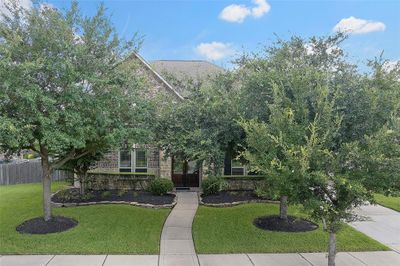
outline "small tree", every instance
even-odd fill
[[[43,170],[43,205],[45,222],[52,218],[50,196],[52,171],[61,167],[71,160],[79,161],[90,154],[95,154],[99,143],[121,143],[124,138],[137,136],[141,131],[140,127],[145,111],[146,102],[141,100],[142,82],[135,74],[135,65],[124,61],[130,53],[137,51],[135,41],[124,42],[119,39],[105,14],[104,6],[100,6],[94,17],[84,17],[79,14],[77,3],[73,2],[70,10],[65,12],[49,7],[37,5],[27,11],[16,5],[7,5],[10,14],[0,19],[0,134],[0,146],[4,150],[32,149],[40,154]]]

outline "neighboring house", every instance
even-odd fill
[[[163,151],[152,145],[134,145],[134,147],[124,147],[119,150],[115,150],[107,153],[103,159],[97,163],[95,171],[102,172],[120,172],[147,173],[162,177],[171,179],[176,187],[197,187],[200,185],[204,170],[202,166],[195,162],[184,162],[175,160],[169,157],[165,158]],[[136,60],[139,64],[139,72],[146,80],[149,87],[148,92],[150,96],[159,96],[164,97],[167,104],[178,104],[191,92],[187,92],[180,88],[174,88],[167,80],[170,75],[178,79],[188,77],[196,81],[209,79],[218,74],[224,72],[224,69],[205,61],[191,60],[162,60],[149,63],[138,55],[134,55],[132,60]],[[224,174],[229,175],[246,175],[246,169],[242,166],[230,160],[225,160],[226,164],[224,170]]]

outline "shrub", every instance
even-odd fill
[[[104,191],[103,193],[102,191],[101,198],[105,199],[110,197],[111,196],[111,192],[109,191]]]
[[[208,195],[216,194],[227,187],[227,184],[222,178],[218,177],[210,177],[202,181],[202,188],[203,194],[207,196]]]
[[[118,191],[118,197],[122,197],[128,193],[128,189],[120,189],[122,190]]]
[[[81,196],[83,197],[81,197],[83,201],[87,201],[93,199],[94,197],[94,196],[91,192],[87,192],[83,195]]]
[[[163,195],[170,191],[172,191],[173,187],[173,184],[171,180],[164,178],[156,178],[152,180],[149,185],[149,191],[156,195]]]
[[[66,190],[62,190],[57,193],[56,196],[61,202],[66,203],[66,202],[79,201],[80,199],[80,197],[79,190],[75,189],[64,189]]]

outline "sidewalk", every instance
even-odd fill
[[[21,255],[17,256],[0,256],[0,266],[129,266],[158,266],[159,256],[155,255],[55,255]],[[291,253],[289,254],[225,254],[197,255],[201,266],[298,266],[327,266],[327,261],[325,253]],[[393,251],[382,251],[380,252],[345,252],[337,254],[336,263],[337,266],[400,266],[400,254]],[[188,266],[182,261],[175,260],[173,266]]]
[[[386,245],[396,251],[400,253],[400,213],[391,209],[378,205],[369,205],[356,209],[355,211],[359,216],[363,216],[367,219],[364,221],[359,221],[350,223],[351,226],[374,239]]]
[[[161,236],[159,266],[176,266],[180,265],[189,266],[199,266],[192,237],[192,225],[194,217],[198,207],[198,197],[196,192],[177,192],[177,204],[171,212],[164,225]]]

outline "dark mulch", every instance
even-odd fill
[[[161,196],[155,195],[149,192],[142,191],[124,190],[125,191],[118,190],[96,191],[88,191],[83,198],[79,193],[79,189],[73,188],[61,191],[57,193],[52,197],[52,201],[58,203],[75,203],[88,202],[111,201],[118,201],[137,202],[145,204],[161,205],[168,204],[172,204],[175,197],[173,194],[169,194]]]
[[[26,234],[45,234],[61,232],[68,230],[76,226],[78,223],[77,221],[71,218],[60,216],[54,216],[51,220],[46,222],[43,217],[39,217],[28,220],[17,226],[16,229],[18,232]]]
[[[259,228],[265,230],[275,231],[292,232],[304,232],[316,230],[318,227],[318,225],[310,221],[300,218],[292,216],[288,216],[288,221],[283,220],[277,215],[271,215],[269,216],[265,216],[256,218],[253,222],[254,225]]]
[[[262,199],[255,195],[254,191],[250,190],[228,191],[230,190],[226,191],[222,191],[216,194],[212,195],[202,196],[202,201],[205,203],[210,203],[214,204],[223,203],[229,203],[243,201],[258,200]]]

